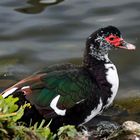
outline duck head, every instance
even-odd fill
[[[117,48],[131,50],[135,50],[135,46],[131,44],[126,42],[122,37],[121,32],[116,27],[112,26],[106,26],[108,27],[98,29],[98,30],[91,34],[87,39],[86,43],[85,58],[86,56],[85,60],[88,59],[92,58],[103,61],[109,61],[108,56],[108,51],[114,48]]]

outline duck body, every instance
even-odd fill
[[[26,108],[24,115],[21,120],[30,125],[31,118],[33,124],[37,121],[41,121],[43,118],[49,121],[52,119],[51,128],[55,129],[65,124],[69,124],[78,125],[83,124],[89,121],[98,114],[102,112],[102,110],[110,105],[113,101],[116,95],[119,85],[119,81],[117,71],[115,65],[109,60],[108,55],[108,48],[113,45],[107,46],[106,42],[99,40],[99,33],[104,32],[104,34],[109,33],[106,29],[101,29],[91,35],[87,40],[86,48],[85,50],[83,64],[80,66],[69,64],[54,65],[46,68],[41,71],[34,74],[33,75],[22,80],[13,86],[3,92],[2,95],[5,98],[10,95],[12,95],[15,97],[19,97],[18,105],[22,105],[26,102],[30,103],[32,107],[30,108]],[[108,27],[111,33],[111,35],[115,32],[115,37],[119,31],[115,27]],[[110,34],[105,36],[107,38]],[[131,48],[135,48],[132,45]]]
[[[44,118],[49,121],[53,118],[53,121],[51,125],[52,129],[56,127],[57,128],[65,124],[72,124],[76,125],[83,124],[87,122],[102,111],[104,108],[110,104],[108,100],[110,98],[114,98],[117,92],[112,92],[111,90],[112,84],[108,82],[106,76],[110,68],[106,68],[104,63],[100,64],[99,62],[94,68],[90,70],[83,67],[78,67],[70,64],[56,65],[49,67],[41,72],[39,72],[21,81],[12,87],[8,91],[15,89],[17,89],[12,93],[14,97],[19,97],[18,105],[21,105],[25,103],[25,101],[31,103],[32,109],[26,108],[25,113],[21,120],[29,124],[32,118],[32,123],[39,122]],[[114,73],[117,74],[117,70],[114,70]]]

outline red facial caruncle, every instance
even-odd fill
[[[123,41],[123,39],[115,35],[112,34],[104,39],[112,45],[116,47],[120,46]]]
[[[107,37],[105,37],[105,40],[109,43],[116,48],[121,48],[131,50],[135,50],[135,46],[131,44],[124,41],[123,38],[119,37],[115,35],[112,34]]]

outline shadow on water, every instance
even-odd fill
[[[16,11],[27,14],[35,14],[40,13],[48,7],[54,5],[58,4],[59,3],[65,1],[63,0],[29,0],[26,2],[30,5],[28,6],[26,6],[14,9],[16,10]]]

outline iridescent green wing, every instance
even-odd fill
[[[60,97],[57,103],[57,107],[58,107],[62,109],[68,109],[72,107],[79,102],[87,98],[91,93],[92,87],[92,83],[90,78],[88,74],[81,69],[71,69],[73,70],[65,71],[61,71],[49,73],[48,75],[45,75],[41,77],[39,82],[38,83],[34,83],[31,85],[32,94],[28,95],[27,94],[27,99],[31,101],[37,108],[44,109],[51,109],[50,106],[51,103],[53,99],[59,95],[60,95]]]

